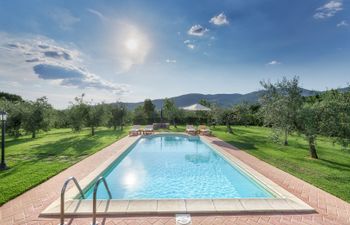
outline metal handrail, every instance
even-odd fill
[[[60,224],[58,225],[64,225],[64,202],[65,192],[69,182],[72,180],[78,189],[82,198],[85,199],[85,196],[78,182],[75,177],[72,176],[67,179],[64,184],[61,191],[61,197],[60,220]]]
[[[112,197],[112,195],[110,191],[106,181],[104,177],[100,176],[102,177],[99,177],[95,184],[94,188],[93,197],[93,216],[92,225],[96,225],[99,223],[96,223],[96,204],[97,192],[99,185],[101,182],[102,181],[108,193],[109,197],[110,200]]]

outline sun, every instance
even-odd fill
[[[139,46],[139,42],[137,40],[133,39],[128,39],[125,43],[126,48],[131,51],[133,51],[137,50]]]

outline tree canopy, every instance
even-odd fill
[[[277,138],[279,138],[283,133],[284,139],[283,144],[288,146],[288,136],[291,132],[296,130],[296,120],[298,112],[302,104],[303,99],[301,93],[301,89],[299,86],[299,78],[295,77],[290,80],[284,77],[282,80],[274,84],[267,82],[262,81],[261,84],[265,91],[263,95],[260,100],[262,106],[261,110],[264,120],[264,124],[267,126],[271,126],[273,129]]]

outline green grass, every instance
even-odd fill
[[[89,128],[78,133],[70,131],[72,129],[57,129],[44,133],[39,133],[38,137],[33,139],[28,135],[16,139],[10,138],[6,140],[6,161],[10,169],[4,171],[0,171],[0,205],[1,205],[31,188],[41,183],[77,162],[109,145],[127,134],[129,128],[125,128],[124,131],[114,131],[110,129],[98,129],[95,136],[91,136]]]
[[[269,137],[271,133],[270,129],[259,127],[233,127],[234,134],[227,133],[225,127],[219,127],[215,128],[213,134],[219,138],[274,166],[279,168],[316,186],[350,203],[350,150],[344,150],[338,145],[333,145],[329,139],[325,138],[318,138],[317,147],[319,159],[316,160],[309,157],[308,147],[307,143],[303,137],[295,135],[289,137],[289,146],[285,146],[272,142]]]
[[[185,130],[186,126],[184,125],[177,125],[176,129],[175,127],[171,125],[169,128],[170,129],[158,129],[157,132],[185,132]]]

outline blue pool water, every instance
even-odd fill
[[[194,199],[217,198],[271,198],[274,196],[245,174],[239,169],[229,163],[206,144],[196,137],[189,137],[182,135],[156,135],[142,138],[121,157],[109,168],[103,174],[110,188],[113,199]],[[103,184],[100,184],[97,197],[100,199],[107,199],[108,196]],[[86,191],[87,198],[92,199],[92,187]]]

